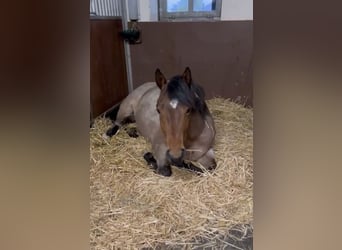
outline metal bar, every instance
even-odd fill
[[[90,5],[90,13],[96,14],[96,16],[122,16],[122,12],[123,4],[126,4],[126,1],[120,0],[91,0]]]
[[[194,5],[193,0],[188,0],[188,12],[193,12],[193,7]]]
[[[106,7],[105,9],[107,17],[108,16],[110,16],[109,9],[109,1],[108,0],[104,0]]]
[[[109,1],[110,9],[110,14],[111,16],[115,16],[115,10],[113,0],[111,0]]]
[[[114,0],[114,3],[115,15],[119,16],[119,12],[118,14],[119,10],[118,1],[116,0]]]
[[[99,1],[94,1],[96,2],[95,9],[96,15],[100,15],[99,8]]]
[[[122,17],[123,9],[123,3],[120,1],[118,1],[118,5],[119,7],[118,8],[120,17],[121,15]]]
[[[109,14],[110,16],[114,16],[114,15],[113,0],[108,0],[109,10]]]
[[[118,7],[119,15],[122,16],[123,14],[123,4],[125,4],[121,1],[119,0],[117,1],[118,3]]]
[[[102,2],[101,1],[97,1],[98,3],[98,8],[99,6],[98,13],[101,17],[103,15],[102,10],[103,9],[102,6]]]
[[[125,41],[124,44],[125,54],[126,72],[127,77],[128,89],[128,90],[130,94],[133,90],[132,68],[131,63],[131,57],[130,50],[128,42]],[[123,30],[128,29],[128,25],[127,8],[127,1],[123,1],[122,4],[121,12],[122,14],[122,18]]]

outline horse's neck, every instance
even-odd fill
[[[202,116],[198,113],[196,113],[192,115],[189,122],[190,122],[188,132],[186,137],[188,142],[191,142],[197,139],[202,133],[205,126],[205,121]]]

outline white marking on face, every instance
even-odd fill
[[[178,100],[176,99],[172,99],[170,102],[170,106],[174,109],[176,109],[178,104]]]

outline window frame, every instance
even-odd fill
[[[189,11],[181,12],[167,12],[167,0],[158,0],[158,9],[159,9],[158,13],[159,21],[192,21],[207,20],[205,21],[212,20],[220,20],[221,16],[221,14],[222,0],[216,0],[216,9],[213,11],[193,11],[193,4],[194,0],[188,0],[189,2]]]

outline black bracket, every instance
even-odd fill
[[[124,40],[129,42],[129,44],[139,44],[142,42],[141,37],[141,32],[138,26],[138,24],[136,20],[132,20],[128,25],[130,27],[126,30],[124,30],[120,32],[119,31],[120,35]]]

